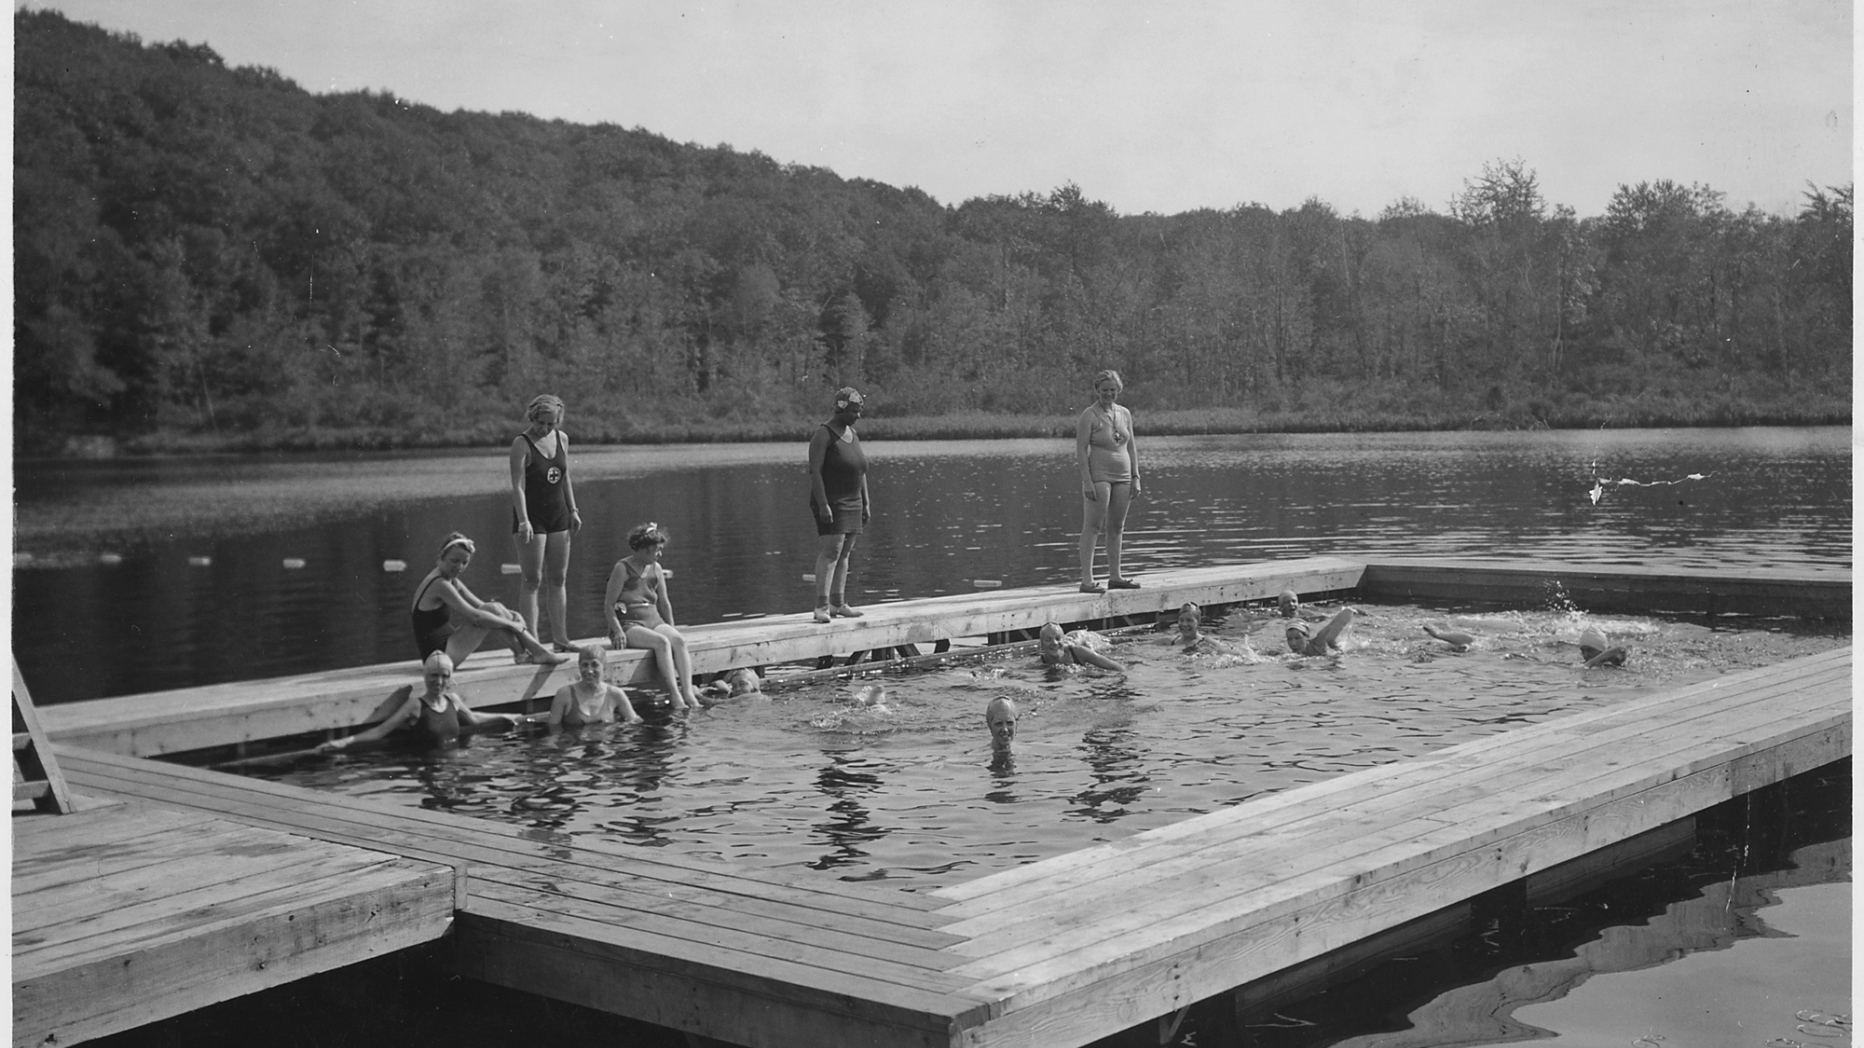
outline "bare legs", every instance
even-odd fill
[[[528,544],[516,534],[512,537],[520,559],[521,573],[520,608],[524,621],[532,633],[540,637],[546,634],[540,627],[540,607],[548,621],[548,637],[559,646],[568,647],[566,581],[571,542],[571,531],[534,535]]]
[[[1094,486],[1096,497],[1092,500],[1083,499],[1083,521],[1080,542],[1081,582],[1084,588],[1094,585],[1093,564],[1097,537],[1104,531],[1110,581],[1122,579],[1121,561],[1124,526],[1131,500],[1131,484],[1124,482],[1114,483],[1098,482]]]
[[[819,620],[824,610],[832,609],[836,612],[845,614],[844,609],[848,609],[845,593],[850,561],[858,536],[854,534],[832,534],[819,536],[816,563],[816,603]]]
[[[458,626],[447,637],[446,652],[457,668],[479,648],[488,636],[496,635],[502,645],[508,647],[517,655],[530,655],[531,661],[543,664],[556,664],[567,660],[567,656],[554,654],[526,628],[520,616],[499,604],[492,602],[484,605],[484,609],[508,620],[511,625],[501,629],[475,624]]]
[[[697,709],[700,705],[692,680],[691,662],[683,636],[672,625],[662,624],[652,628],[636,623],[625,625],[625,637],[627,646],[651,651],[665,680],[675,707],[685,706]]]

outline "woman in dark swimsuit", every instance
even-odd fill
[[[427,656],[423,664],[424,692],[416,696],[412,686],[404,686],[391,695],[400,702],[390,715],[374,726],[358,734],[322,743],[317,749],[324,752],[346,749],[356,744],[377,741],[404,727],[411,729],[410,738],[424,749],[451,742],[464,732],[494,724],[509,726],[533,722],[535,718],[516,715],[478,713],[468,708],[449,687],[454,668],[453,662],[444,652],[436,651]]]
[[[608,683],[604,678],[605,665],[601,650],[588,646],[578,655],[580,679],[557,690],[544,721],[550,725],[576,726],[598,723],[611,723],[619,719],[627,723],[640,723],[642,719],[633,708],[624,689]]]
[[[844,597],[850,560],[859,535],[871,515],[864,451],[853,428],[863,409],[863,396],[848,386],[836,392],[835,414],[814,432],[809,446],[810,502],[819,537],[816,564],[816,622],[828,623],[832,616],[860,617],[862,613],[848,605]]]
[[[540,599],[556,652],[572,652],[567,631],[566,577],[572,534],[581,527],[569,472],[567,436],[560,428],[564,413],[563,402],[552,394],[539,394],[527,406],[528,429],[513,440],[509,454],[513,513],[513,536],[521,567],[520,611],[527,626],[534,634],[545,635],[540,626]]]
[[[418,588],[410,613],[419,658],[424,660],[435,651],[444,651],[455,665],[465,662],[489,634],[497,633],[514,652],[515,661],[551,664],[567,661],[567,656],[553,653],[525,628],[521,618],[498,603],[479,600],[460,579],[476,550],[473,541],[456,532],[445,538],[435,565]]]
[[[658,524],[651,522],[633,527],[627,536],[631,553],[617,562],[612,570],[605,594],[604,609],[612,645],[647,649],[653,653],[676,709],[700,707],[684,636],[675,628],[666,579],[658,563],[668,539]]]

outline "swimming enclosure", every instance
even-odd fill
[[[441,536],[457,527],[479,540],[481,553],[466,577],[481,595],[512,601],[517,582],[498,567],[510,559],[504,458],[493,452],[18,464],[18,541],[33,565],[15,573],[15,648],[42,704],[325,670],[410,658],[406,605]],[[1147,437],[1139,417],[1149,485],[1129,522],[1129,551],[1138,572],[1339,552],[1432,557],[1553,557],[1568,565],[1848,570],[1851,562],[1851,429],[1788,429]],[[680,622],[703,623],[807,610],[814,556],[800,438],[795,444],[577,449],[573,467],[589,527],[576,538],[570,585],[572,634],[598,634],[602,585],[631,523],[655,518],[674,533],[667,557]],[[1069,441],[874,442],[871,480],[879,513],[857,551],[853,585],[863,602],[975,592],[978,579],[1012,587],[1067,583],[1073,576],[1079,513]],[[1594,504],[1588,495],[1598,478],[1641,482],[1611,485]],[[382,572],[390,558],[407,562],[404,573]]]

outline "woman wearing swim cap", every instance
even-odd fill
[[[476,712],[467,707],[450,686],[454,670],[453,660],[443,651],[434,651],[423,662],[423,692],[417,695],[412,686],[403,686],[390,696],[400,702],[384,720],[358,734],[328,741],[316,747],[322,753],[346,749],[356,744],[377,741],[404,727],[412,729],[411,736],[425,749],[452,742],[464,732],[494,724],[510,726],[533,722],[535,718],[528,716]]]
[[[567,436],[560,428],[565,410],[561,399],[547,392],[532,399],[525,412],[530,426],[511,443],[509,458],[514,540],[521,568],[519,610],[529,630],[542,637],[547,632],[540,628],[540,596],[544,619],[548,620],[548,635],[558,653],[573,653],[567,629],[566,576],[572,535],[581,525],[569,473]]]
[[[1139,588],[1139,583],[1123,576],[1121,559],[1124,526],[1131,499],[1141,493],[1140,471],[1131,412],[1115,402],[1124,385],[1118,371],[1103,370],[1094,378],[1095,402],[1082,411],[1077,421],[1077,456],[1083,501],[1083,521],[1080,539],[1080,591],[1087,593],[1103,593],[1106,589]],[[1110,577],[1104,587],[1095,581],[1093,563],[1097,539],[1104,531]]]
[[[818,535],[815,622],[828,623],[832,616],[860,617],[862,613],[848,605],[845,597],[850,558],[859,535],[871,515],[864,451],[853,428],[863,409],[863,395],[849,386],[836,391],[833,416],[816,430],[809,445],[810,503]]]
[[[444,539],[434,566],[419,586],[410,612],[419,658],[425,659],[435,651],[446,652],[454,665],[463,663],[490,634],[498,634],[513,651],[516,661],[556,664],[567,660],[567,656],[553,653],[526,629],[521,617],[498,603],[481,600],[469,590],[461,578],[477,549],[472,540],[455,531]]]

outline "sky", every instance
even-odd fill
[[[444,110],[520,111],[547,118],[641,128],[680,141],[734,148],[927,192],[944,204],[991,194],[1046,193],[1068,182],[1125,215],[1260,203],[1281,211],[1316,198],[1367,217],[1408,196],[1439,212],[1487,163],[1518,158],[1537,174],[1547,201],[1598,216],[1620,185],[1665,178],[1722,190],[1731,206],[1794,213],[1806,187],[1852,181],[1853,23],[1850,0],[1428,0],[1264,2],[1253,0],[936,0],[769,0],[753,3],[683,3],[678,0],[361,0],[20,0],[153,42],[207,43],[231,65],[267,65],[311,91],[381,90]]]

